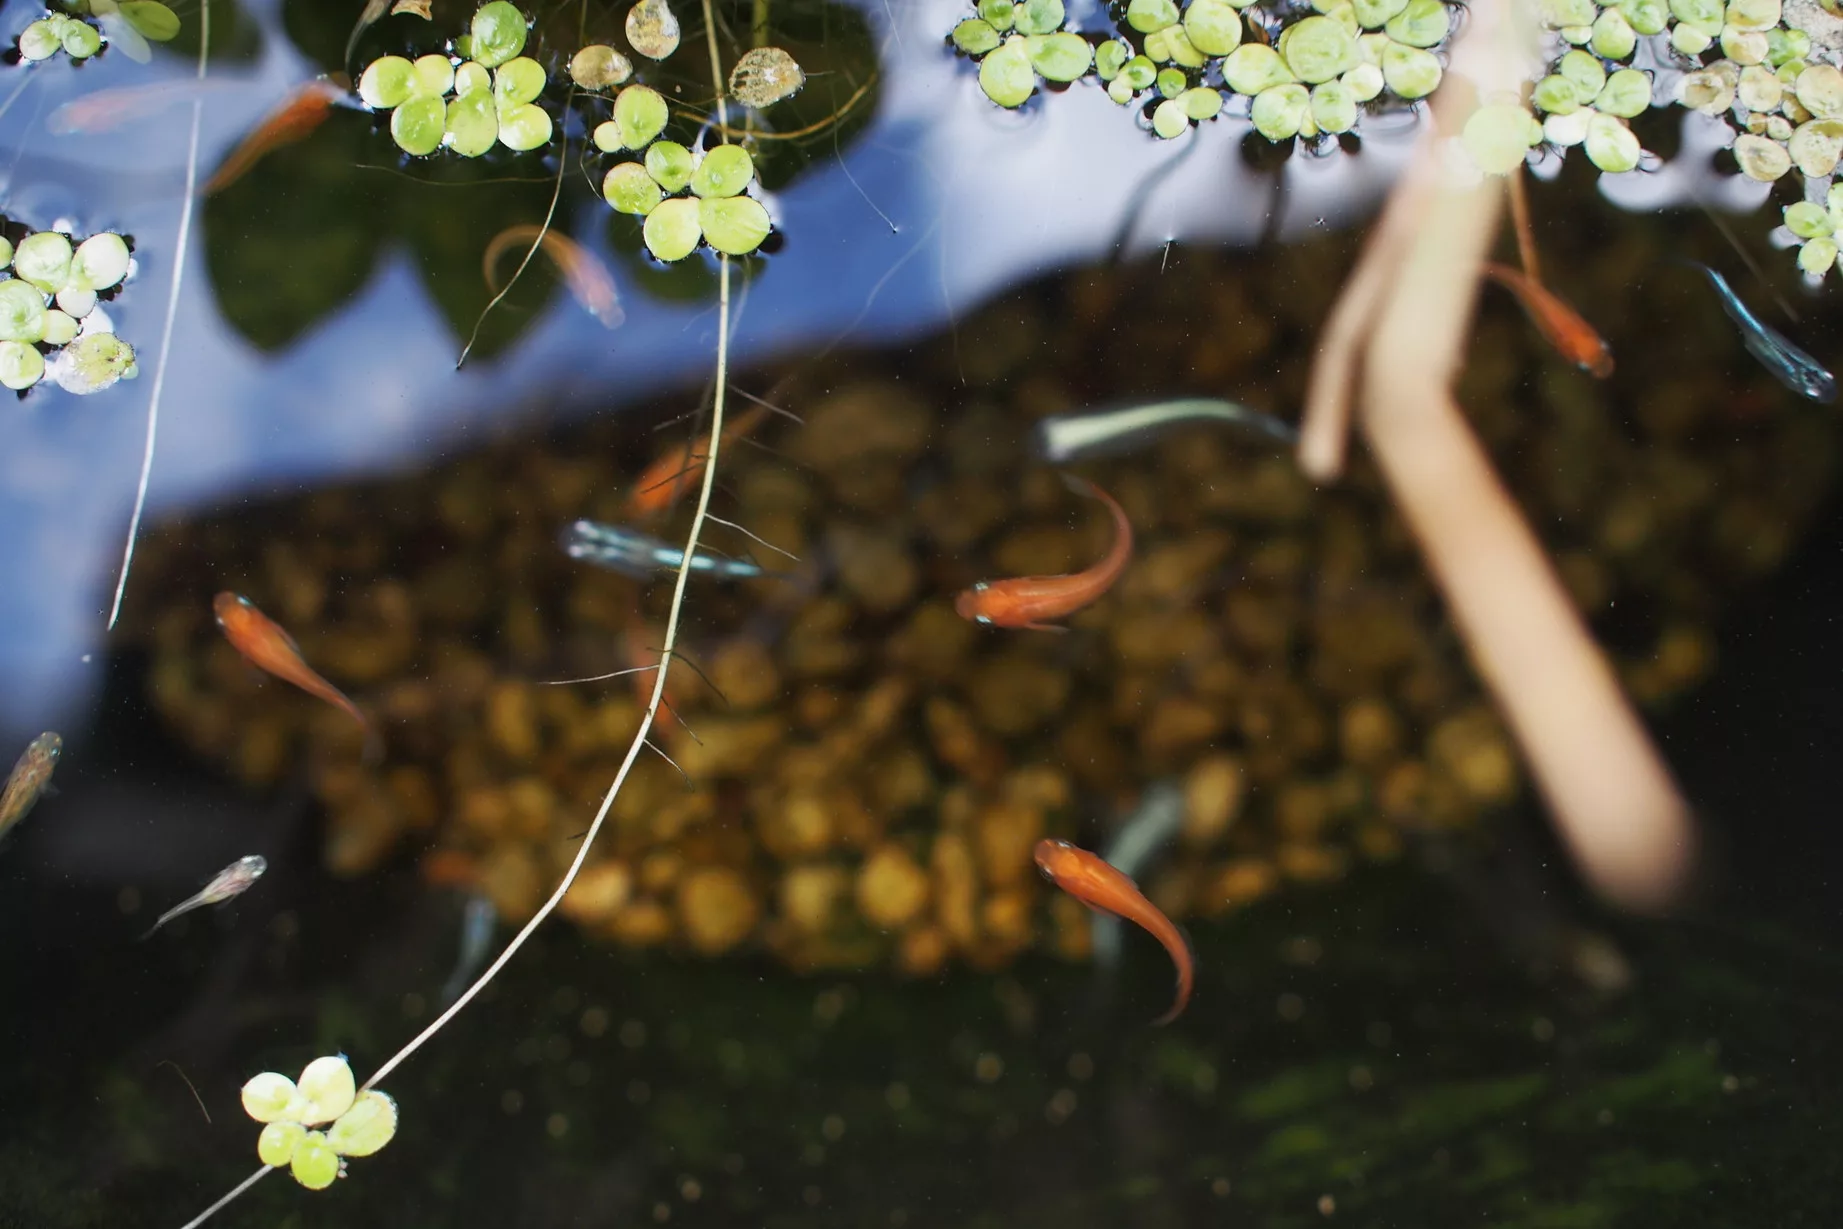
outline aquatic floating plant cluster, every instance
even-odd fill
[[[129,246],[120,235],[103,231],[74,246],[68,236],[55,230],[29,234],[16,245],[0,236],[0,269],[11,273],[0,280],[0,385],[21,392],[49,374],[63,389],[78,394],[94,393],[137,373],[133,348],[109,331],[107,317],[96,311],[99,294],[120,284],[132,266]]]
[[[615,99],[614,118],[597,127],[592,139],[603,152],[627,151],[642,154],[643,161],[621,161],[609,169],[603,180],[603,196],[616,211],[643,217],[643,239],[654,256],[667,262],[682,259],[704,242],[721,253],[742,256],[757,249],[772,229],[766,207],[743,192],[756,180],[753,159],[740,145],[719,145],[700,154],[677,142],[658,139],[668,115],[663,97],[647,86],[628,86]]]
[[[498,143],[521,153],[545,145],[554,133],[552,117],[535,102],[549,81],[546,71],[536,60],[523,55],[529,25],[523,13],[505,0],[493,0],[475,12],[469,33],[455,40],[451,55],[429,54],[412,61],[402,56],[384,56],[366,67],[357,86],[361,98],[372,109],[391,112],[390,132],[397,145],[410,155],[423,156],[445,147],[470,158],[481,156]]]
[[[31,63],[50,59],[61,50],[73,60],[84,60],[99,53],[106,43],[117,44],[128,57],[142,63],[152,58],[146,40],[166,42],[177,35],[180,19],[167,5],[154,0],[79,0],[70,6],[79,14],[93,16],[101,28],[68,13],[53,11],[28,25],[17,40],[21,59]]]
[[[298,1083],[275,1071],[254,1075],[242,1088],[241,1101],[248,1115],[264,1125],[256,1146],[260,1160],[271,1168],[288,1168],[299,1184],[314,1190],[324,1189],[345,1174],[345,1158],[372,1155],[391,1141],[397,1129],[397,1111],[393,1098],[375,1090],[358,1091],[349,1065],[343,1056],[325,1056],[308,1063]]]
[[[1118,35],[1095,46],[1067,28],[1064,0],[978,0],[977,15],[961,21],[951,34],[955,47],[979,62],[981,88],[1000,106],[1018,107],[1034,93],[1037,79],[1071,83],[1093,73],[1113,100],[1124,107],[1150,95],[1152,129],[1160,138],[1175,138],[1196,122],[1216,117],[1230,98],[1245,96],[1254,128],[1272,142],[1354,129],[1362,106],[1388,94],[1407,101],[1428,96],[1439,84],[1443,70],[1435,51],[1446,41],[1453,19],[1444,0],[1318,0],[1307,14],[1282,25],[1248,0],[1193,0],[1181,10],[1175,0],[1130,0]]]

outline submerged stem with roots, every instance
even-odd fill
[[[487,986],[558,907],[578,877],[620,791],[643,750],[651,746],[649,735],[664,699],[670,665],[674,657],[692,562],[698,548],[715,484],[727,394],[731,320],[731,266],[728,257],[718,253],[719,279],[716,367],[709,448],[698,497],[680,565],[677,570],[654,684],[637,730],[574,857],[555,889],[488,967],[441,1014],[378,1067],[360,1086],[360,1092],[374,1088],[438,1033]],[[274,1169],[265,1164],[181,1228],[196,1229]],[[719,55],[708,0],[703,0],[714,76],[721,78]],[[718,99],[719,115],[723,115],[723,102]]]

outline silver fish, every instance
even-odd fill
[[[194,909],[223,902],[242,894],[263,875],[267,867],[266,859],[252,854],[239,859],[221,871],[197,894],[162,914],[153,926],[141,938],[145,940],[171,920]]]
[[[452,1003],[463,992],[482,966],[493,938],[498,919],[497,911],[491,900],[483,895],[473,895],[467,900],[463,915],[458,958],[455,966],[441,992],[443,1006]]]
[[[62,745],[61,735],[47,731],[33,740],[16,762],[0,794],[0,836],[4,834],[25,817],[49,786]]]
[[[1242,427],[1289,446],[1298,442],[1295,428],[1273,416],[1221,399],[1187,398],[1086,413],[1050,416],[1037,424],[1037,451],[1042,460],[1058,464],[1077,459],[1120,454],[1142,448],[1167,429],[1199,422],[1219,422]]]
[[[1682,261],[1704,273],[1716,289],[1724,311],[1739,328],[1745,348],[1780,382],[1791,390],[1820,403],[1829,404],[1836,400],[1838,390],[1835,377],[1811,356],[1756,318],[1741,301],[1720,273],[1704,264]]]
[[[629,528],[585,519],[576,521],[565,530],[560,543],[571,558],[639,579],[648,579],[661,573],[677,571],[684,558],[682,547]],[[747,579],[765,575],[764,569],[753,562],[698,552],[692,557],[691,572],[725,579]]]
[[[1137,809],[1126,819],[1111,842],[1102,853],[1103,860],[1130,878],[1137,879],[1155,854],[1175,839],[1182,827],[1184,816],[1184,796],[1182,788],[1174,781],[1158,781],[1147,788]],[[1119,917],[1095,910],[1091,919],[1091,940],[1097,969],[1111,969],[1118,965],[1121,952],[1123,922]]]

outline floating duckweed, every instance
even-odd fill
[[[1768,43],[1764,34],[1757,31],[1743,31],[1729,26],[1722,31],[1719,40],[1724,56],[1740,65],[1756,64],[1764,62],[1768,49]]]
[[[1159,69],[1147,56],[1137,55],[1130,58],[1122,68],[1117,80],[1124,82],[1127,88],[1134,92],[1140,91],[1155,83]]]
[[[1497,103],[1481,106],[1468,118],[1462,133],[1463,143],[1478,167],[1488,174],[1507,174],[1522,165],[1529,150],[1531,116],[1521,105],[1513,103]]]
[[[469,60],[455,70],[454,83],[454,90],[457,95],[465,96],[476,93],[491,93],[493,85],[493,73],[478,62]]]
[[[1014,29],[1021,35],[1044,35],[1060,29],[1067,17],[1063,0],[1021,0],[1014,9]]]
[[[1316,126],[1324,132],[1337,133],[1347,132],[1355,125],[1358,114],[1358,103],[1350,89],[1336,80],[1315,86],[1311,92],[1311,116]]]
[[[359,1094],[351,1107],[336,1120],[326,1133],[326,1140],[331,1149],[340,1156],[361,1157],[372,1155],[389,1143],[397,1129],[398,1113],[393,1099],[378,1090],[368,1090]]]
[[[1788,142],[1794,133],[1790,121],[1782,115],[1773,114],[1765,117],[1764,131],[1767,136],[1778,142]]]
[[[51,369],[57,383],[68,392],[79,395],[87,395],[110,387],[120,379],[132,374],[135,358],[133,348],[109,332],[98,332],[80,336],[61,351]]]
[[[19,391],[32,387],[42,378],[45,368],[43,357],[32,345],[20,341],[6,340],[0,342],[0,385],[10,390]]]
[[[1001,33],[1009,31],[1012,27],[1014,19],[1014,0],[980,0],[977,8],[980,18],[986,21],[997,31]]]
[[[1195,87],[1178,96],[1177,100],[1183,107],[1188,118],[1199,122],[1211,119],[1218,115],[1223,107],[1223,97],[1217,89],[1206,87]]]
[[[1578,47],[1589,43],[1592,36],[1592,29],[1591,25],[1564,27],[1558,32],[1565,41]]]
[[[339,1177],[341,1164],[338,1155],[329,1144],[324,1133],[317,1131],[307,1131],[295,1146],[289,1170],[297,1182],[310,1190],[321,1190],[329,1186]]]
[[[1183,104],[1175,98],[1167,98],[1154,109],[1152,119],[1152,127],[1155,134],[1162,139],[1173,139],[1190,129],[1190,121]]]
[[[392,137],[400,148],[413,155],[428,155],[442,144],[446,125],[446,108],[440,97],[421,96],[413,98],[401,104],[392,112],[390,127]]]
[[[1119,39],[1104,41],[1094,52],[1096,74],[1101,81],[1110,82],[1117,76],[1133,54],[1131,45]]]
[[[1642,147],[1623,119],[1610,115],[1595,113],[1589,121],[1583,145],[1587,157],[1603,172],[1620,173],[1634,170],[1638,163]]]
[[[663,60],[672,54],[679,45],[681,34],[679,21],[665,0],[640,0],[628,13],[625,23],[625,31],[629,42],[637,52],[654,60]]]
[[[1159,71],[1156,80],[1156,88],[1161,97],[1168,100],[1174,99],[1188,88],[1188,78],[1182,70],[1168,67]]]
[[[651,213],[664,197],[661,187],[641,164],[634,162],[622,162],[611,168],[604,178],[602,189],[604,197],[617,212],[643,216]]]
[[[66,345],[77,336],[79,329],[79,322],[74,316],[65,311],[57,309],[46,310],[41,340],[46,344],[55,347]]]
[[[276,1168],[286,1167],[290,1164],[300,1143],[307,1133],[305,1128],[298,1123],[282,1121],[270,1121],[259,1134],[257,1148],[259,1159],[266,1165]]]
[[[1087,72],[1092,62],[1093,52],[1090,44],[1076,34],[1065,31],[1046,35],[1026,37],[1026,44],[1031,64],[1037,73],[1049,81],[1074,82]]]
[[[1678,23],[1671,29],[1671,44],[1674,49],[1686,56],[1693,57],[1699,56],[1713,44],[1714,37],[1704,29],[1687,23]]]
[[[592,44],[582,48],[572,57],[569,68],[571,78],[578,87],[590,91],[597,91],[625,83],[631,77],[633,70],[631,62],[614,47],[604,44]]]
[[[1779,27],[1768,31],[1768,64],[1778,67],[1795,60],[1803,60],[1808,57],[1811,47],[1810,37],[1805,31]]]
[[[1265,89],[1252,101],[1250,117],[1256,130],[1271,141],[1282,141],[1296,136],[1309,117],[1310,96],[1305,86],[1290,82]]]
[[[1767,31],[1777,26],[1782,18],[1782,0],[1729,0],[1724,13],[1725,24],[1743,30]]]
[[[522,12],[506,0],[491,0],[475,13],[470,28],[469,57],[488,68],[493,68],[519,55],[525,46],[527,35],[527,22]]]
[[[1597,14],[1594,0],[1543,0],[1540,6],[1542,23],[1549,28],[1559,29],[1589,25]],[[1718,3],[1718,0],[1704,0],[1704,2]]]
[[[533,102],[541,93],[546,83],[546,72],[535,60],[520,56],[503,64],[494,72],[494,89],[496,100],[502,111]]]
[[[56,301],[59,314],[64,314],[74,319],[80,319],[86,316],[96,307],[97,295],[95,291],[87,287],[68,283],[56,294]],[[47,312],[47,333],[50,328],[51,313]]]
[[[955,26],[951,36],[956,47],[965,54],[976,57],[986,54],[999,46],[1002,40],[999,32],[988,22],[979,18],[967,18]]]
[[[0,280],[0,340],[34,343],[42,339],[45,332],[46,305],[43,294],[31,285],[17,279]]]
[[[1239,47],[1223,60],[1222,74],[1225,81],[1234,92],[1253,97],[1273,87],[1294,81],[1293,74],[1281,57],[1272,47],[1257,43],[1246,43]]]
[[[1766,112],[1778,109],[1784,98],[1785,86],[1771,69],[1761,65],[1753,65],[1746,68],[1740,73],[1736,92],[1742,105],[1751,111]]]
[[[1128,24],[1135,30],[1143,34],[1149,34],[1176,24],[1180,19],[1179,11],[1173,0],[1130,0],[1126,16]]]
[[[680,143],[666,140],[656,141],[647,148],[644,163],[646,171],[666,193],[679,192],[690,183],[696,164],[691,151]]]
[[[1549,142],[1560,147],[1578,146],[1584,142],[1590,122],[1597,113],[1590,108],[1582,108],[1563,115],[1550,115],[1543,122],[1543,138]]]
[[[407,101],[411,94],[415,79],[414,67],[408,59],[395,55],[386,55],[368,65],[361,75],[358,85],[358,93],[366,105],[376,110],[391,110]]]
[[[1034,91],[1036,78],[1024,39],[1013,34],[980,62],[979,81],[981,88],[994,103],[1007,108],[1015,108],[1027,100]]]
[[[690,198],[679,197],[662,201],[647,214],[642,232],[645,245],[655,257],[666,262],[676,261],[690,254],[698,245],[702,237],[698,201]]]
[[[60,43],[64,51],[74,60],[82,60],[98,53],[101,49],[102,41],[100,33],[86,22],[71,20],[62,27]]]
[[[18,44],[22,58],[28,61],[42,61],[50,58],[62,48],[62,41],[59,23],[50,17],[31,22],[20,34]]]
[[[637,150],[642,149],[660,134],[669,119],[669,109],[662,95],[649,87],[642,85],[629,85],[616,96],[613,109],[613,121],[617,127],[622,147]]]
[[[1189,41],[1198,51],[1211,56],[1225,55],[1236,48],[1241,40],[1243,20],[1240,10],[1226,0],[1192,0],[1183,17],[1183,28]]]
[[[791,54],[779,47],[758,47],[745,52],[732,68],[729,79],[729,91],[745,105],[760,109],[789,97],[801,89],[806,79],[804,72]],[[992,46],[996,46],[997,38],[994,30]]]
[[[446,141],[450,148],[463,156],[478,157],[488,152],[499,138],[500,120],[490,90],[474,90],[458,96],[447,103],[445,121]]]
[[[1328,81],[1355,66],[1361,60],[1355,38],[1340,22],[1328,16],[1314,14],[1299,21],[1281,33],[1277,48],[1280,57],[1299,80],[1312,85]]]
[[[54,294],[64,286],[69,277],[73,255],[72,245],[67,237],[54,231],[31,234],[19,243],[13,257],[12,268],[17,277],[31,283],[48,294]]]
[[[1594,100],[1594,107],[1602,113],[1625,118],[1631,118],[1643,113],[1651,104],[1651,82],[1648,73],[1633,69],[1620,69],[1610,75],[1606,84]]]
[[[1821,118],[1843,118],[1843,72],[1827,64],[1808,66],[1796,79],[1795,91],[1798,101],[1814,116]]]
[[[618,152],[626,147],[623,143],[619,125],[611,120],[598,124],[591,134],[591,142],[602,152]]]
[[[1145,53],[1159,63],[1174,63],[1186,68],[1202,68],[1208,61],[1208,57],[1191,43],[1183,27],[1177,24],[1145,36]]]
[[[743,148],[737,145],[720,145],[708,151],[692,175],[690,185],[692,192],[699,197],[727,197],[736,195],[745,189],[754,176],[753,160]]]
[[[156,0],[122,0],[117,9],[126,21],[141,35],[155,41],[169,41],[178,35],[180,27],[179,18],[167,5]],[[100,10],[101,6],[92,3],[91,8]]]
[[[454,85],[454,66],[447,56],[435,54],[421,56],[412,63],[411,84],[411,96],[444,96]]]
[[[1750,134],[1737,137],[1733,149],[1734,156],[1742,171],[1751,178],[1765,182],[1774,182],[1791,170],[1791,158],[1785,147],[1765,137]]]
[[[312,1126],[331,1121],[346,1112],[352,1105],[356,1096],[356,1083],[348,1063],[343,1057],[325,1056],[308,1063],[297,1083],[298,1090],[305,1103],[303,1113],[296,1119],[305,1125]]]
[[[1444,73],[1438,57],[1424,49],[1391,43],[1382,56],[1381,72],[1390,90],[1403,99],[1413,100],[1425,97],[1437,88]]]
[[[1826,178],[1834,173],[1843,154],[1843,120],[1812,120],[1798,126],[1787,141],[1787,153],[1803,174],[1812,178]]]
[[[525,103],[500,113],[498,140],[513,151],[523,152],[538,148],[549,142],[553,133],[553,121],[547,112],[535,104]]]
[[[1831,235],[1835,228],[1827,208],[1812,201],[1800,201],[1784,209],[1784,222],[1788,229],[1802,239],[1815,239]]]
[[[1636,33],[1622,12],[1616,8],[1604,9],[1594,23],[1590,44],[1595,53],[1609,60],[1624,60],[1632,54],[1636,46]]]
[[[1430,48],[1445,40],[1450,26],[1450,12],[1443,0],[1409,0],[1408,4],[1385,24],[1385,32],[1398,43],[1420,48]]]
[[[1548,114],[1557,115],[1572,113],[1582,105],[1581,94],[1572,80],[1559,74],[1551,74],[1541,79],[1532,90],[1531,101],[1536,108]]]
[[[1802,271],[1813,276],[1821,276],[1837,263],[1839,252],[1838,244],[1832,238],[1818,238],[1804,244],[1798,254],[1797,261]]]
[[[269,1123],[281,1120],[288,1112],[297,1094],[295,1083],[280,1073],[264,1072],[250,1078],[241,1089],[241,1102],[247,1114],[258,1122]]]
[[[1667,7],[1663,0],[1625,0],[1621,7],[1632,28],[1640,35],[1652,36],[1662,33],[1669,25],[1669,15]]]
[[[127,243],[118,235],[111,232],[101,232],[83,241],[74,251],[70,273],[71,280],[89,289],[99,291],[106,290],[116,285],[126,276],[131,261]]]
[[[1407,0],[1353,0],[1352,11],[1361,27],[1368,30],[1378,29],[1406,7]]]
[[[735,256],[745,255],[757,249],[770,232],[770,221],[766,210],[759,201],[747,196],[702,199],[698,203],[698,219],[705,239],[718,251]]]
[[[0,269],[4,269],[11,262],[14,252],[14,248],[11,242],[0,234]]]
[[[1387,83],[1380,65],[1365,62],[1357,66],[1339,78],[1358,103],[1366,103],[1378,97]]]
[[[1685,106],[1706,114],[1716,115],[1724,112],[1734,103],[1737,80],[1715,68],[1708,68],[1687,74],[1682,81],[1682,101]]]

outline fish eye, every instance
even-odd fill
[[[990,626],[992,622],[991,618],[985,614],[977,614],[975,617],[975,622],[981,625]]]
[[[985,581],[978,581],[972,587],[972,591],[976,593],[986,591],[989,587],[989,582]]]

